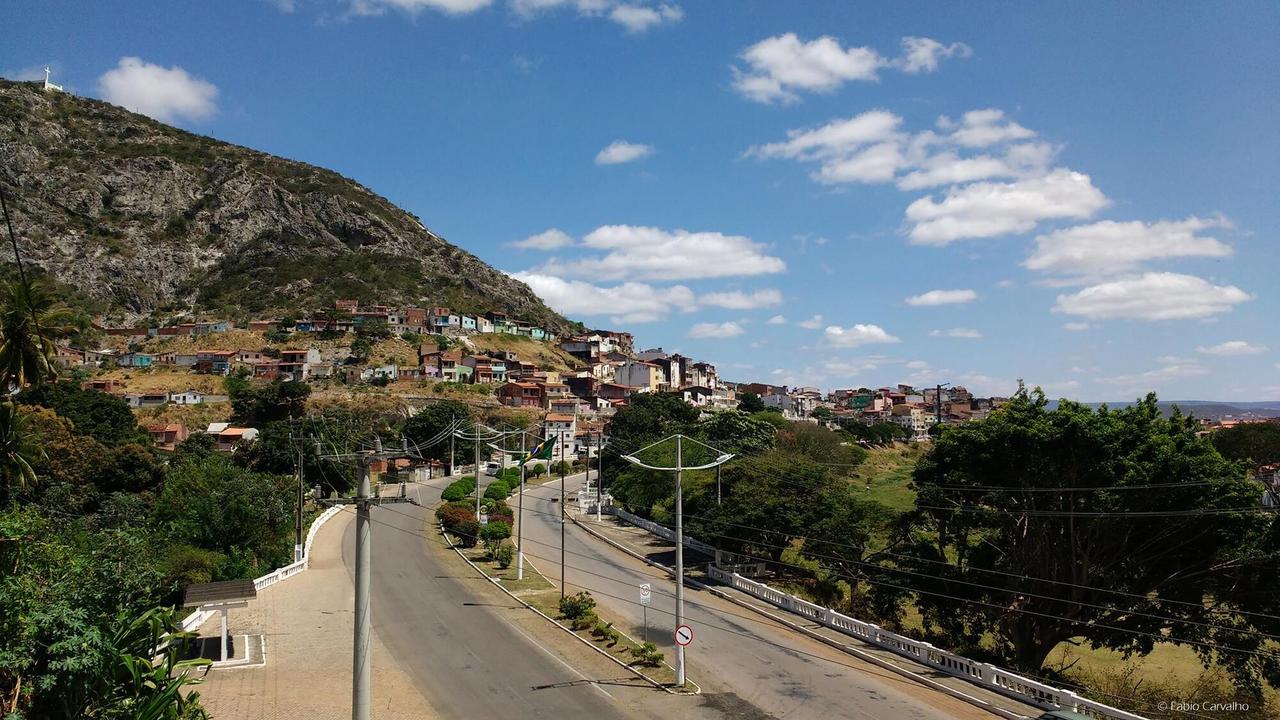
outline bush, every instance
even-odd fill
[[[490,484],[486,489],[484,494],[484,498],[499,500],[505,499],[511,493],[511,489],[503,480],[497,480]]]
[[[498,545],[492,553],[492,557],[501,569],[507,569],[511,564],[514,558],[514,547],[509,543],[504,542]]]
[[[475,519],[469,519],[458,524],[454,533],[457,536],[458,544],[465,548],[471,548],[476,546],[482,526]]]
[[[491,519],[486,525],[482,526],[479,534],[481,539],[485,542],[486,546],[492,546],[496,545],[502,541],[511,537],[511,528],[508,523],[501,521],[496,521]]]
[[[444,489],[441,496],[443,500],[450,502],[455,502],[463,499],[471,495],[476,490],[475,478],[471,476],[465,476],[453,482]]]
[[[640,664],[651,667],[658,667],[664,662],[664,655],[653,642],[645,642],[640,647],[632,649],[632,653]]]
[[[508,467],[503,470],[501,476],[502,481],[512,488],[518,488],[520,481],[520,467]]]
[[[550,472],[554,475],[569,474],[572,469],[571,463],[562,460],[552,464]]]
[[[536,463],[526,472],[536,478],[546,474],[547,470],[546,466],[541,463]]]
[[[596,602],[589,592],[583,591],[576,594],[563,597],[559,602],[559,609],[564,618],[572,620],[578,619],[588,614],[594,614],[593,611],[596,606]]]
[[[587,614],[569,623],[572,630],[579,631],[594,627],[600,621],[594,612],[588,612]]]
[[[614,646],[620,639],[620,633],[612,627],[612,623],[607,623],[598,620],[592,627],[591,632],[592,636],[605,641],[608,647]]]

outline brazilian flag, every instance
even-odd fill
[[[539,459],[549,460],[552,458],[555,440],[554,438],[546,438],[529,452],[520,460],[519,465],[523,466],[528,460]]]

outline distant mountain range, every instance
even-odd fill
[[[1280,417],[1280,400],[1268,401],[1231,402],[1196,400],[1176,400],[1174,401],[1161,401],[1157,404],[1166,415],[1171,414],[1173,407],[1177,406],[1184,414],[1192,414],[1197,417],[1217,419],[1229,417],[1239,418],[1256,417]],[[1133,404],[1133,400],[1124,402],[1085,403],[1095,408],[1105,405],[1111,408],[1126,407]],[[1052,401],[1049,406],[1056,407],[1057,401]]]

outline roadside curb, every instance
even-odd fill
[[[440,532],[445,538],[451,549],[480,575],[522,605],[555,625],[588,647],[647,682],[654,687],[672,695],[681,696],[692,696],[701,694],[701,687],[692,681],[687,681],[697,689],[693,692],[678,692],[655,680],[632,666],[625,663],[581,636],[574,631],[519,597],[495,579],[490,577],[472,561],[463,554],[457,545],[450,540],[442,525],[438,525]]]
[[[919,683],[929,688],[1009,720],[1027,720],[1030,717],[996,707],[981,699],[967,694],[854,647],[840,642],[804,627],[792,621],[725,593],[705,583],[686,577],[685,582],[693,586],[707,591],[715,596],[768,618],[786,627],[848,654]],[[568,516],[573,523],[595,537],[631,556],[674,577],[674,569],[652,560],[608,537],[574,517]]]

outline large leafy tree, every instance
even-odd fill
[[[0,477],[3,481],[7,493],[15,493],[24,489],[35,481],[37,477],[32,465],[43,453],[28,428],[25,414],[15,402],[0,403]]]
[[[19,402],[53,409],[60,416],[70,421],[77,433],[91,436],[107,446],[133,442],[143,444],[150,443],[150,438],[139,426],[135,416],[123,399],[103,392],[82,388],[74,383],[64,381],[27,389],[17,395]]]
[[[405,421],[401,432],[411,445],[419,446],[419,452],[424,458],[448,462],[451,446],[446,431],[453,428],[465,431],[472,421],[471,409],[465,404],[456,400],[442,400],[423,407]],[[463,438],[455,438],[452,447],[457,464],[467,464],[473,461],[474,443]]]
[[[972,648],[991,638],[999,654],[1020,669],[1036,672],[1057,644],[1080,637],[1091,646],[1144,656],[1159,642],[1187,643],[1207,663],[1214,658],[1228,666],[1242,687],[1257,689],[1260,677],[1280,681],[1280,668],[1271,654],[1250,654],[1266,647],[1261,633],[1279,630],[1269,618],[1230,614],[1246,608],[1250,594],[1240,592],[1242,577],[1270,576],[1274,595],[1274,560],[1253,550],[1271,526],[1271,518],[1259,511],[1260,486],[1248,479],[1241,466],[1222,458],[1209,441],[1197,436],[1198,422],[1177,413],[1164,418],[1153,395],[1124,410],[1098,409],[1066,401],[1050,411],[1041,391],[1020,391],[1008,404],[985,420],[948,428],[914,470],[917,504],[893,584],[912,593],[928,627],[955,647]]]
[[[52,294],[44,284],[35,284],[21,280],[0,284],[0,387],[19,388],[29,385],[38,385],[56,376],[57,372],[51,360],[56,350],[54,341],[74,334],[77,330],[74,313],[56,302]]]
[[[775,426],[741,411],[725,411],[716,413],[700,423],[698,430],[700,436],[708,443],[722,450],[740,455],[752,455],[767,451],[774,445],[777,430]]]
[[[1280,423],[1268,422],[1266,423],[1245,423],[1213,432],[1211,438],[1214,445],[1223,456],[1229,459],[1243,461],[1255,466],[1280,462]]]

